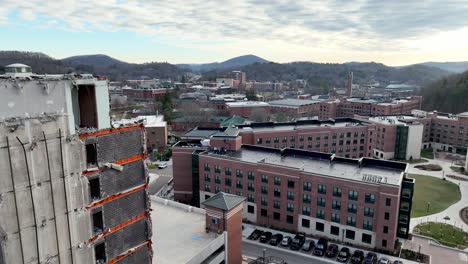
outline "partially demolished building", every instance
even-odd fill
[[[28,65],[14,64],[6,67],[6,74],[0,76],[0,157],[0,263],[152,263],[150,204],[147,193],[148,175],[144,161],[146,156],[145,135],[143,125],[110,127],[108,81],[88,75],[33,75]]]

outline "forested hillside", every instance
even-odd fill
[[[429,85],[422,90],[423,100],[423,108],[426,110],[437,110],[441,112],[459,113],[468,111],[468,71],[464,72],[465,73],[451,75],[434,82]]]

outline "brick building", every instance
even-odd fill
[[[299,116],[314,116],[318,115],[319,107],[320,106],[319,101],[312,100],[292,99],[283,99],[281,100],[276,100],[267,102],[271,105],[271,111],[275,113],[281,113],[281,112],[293,114]]]
[[[226,104],[226,108],[230,115],[235,115],[243,117],[247,117],[251,115],[253,110],[256,109],[260,109],[266,113],[269,114],[271,110],[269,104],[264,102],[254,101],[244,101],[240,102],[227,102]]]
[[[235,144],[240,141],[239,135],[232,133],[227,136],[222,136],[210,139],[209,144],[202,144],[194,142],[178,142],[173,151],[181,156],[174,155],[174,164],[180,164],[180,168],[174,170],[174,188],[177,199],[197,205],[219,192],[233,193],[247,198],[244,208],[244,218],[257,224],[312,234],[366,247],[392,251],[397,237],[408,238],[409,223],[414,180],[405,177],[407,168],[407,164],[366,158],[354,159],[336,157],[335,155],[294,149],[276,149],[264,147]]]
[[[123,87],[122,90],[123,95],[130,99],[144,101],[150,101],[159,98],[163,97],[168,91],[168,89],[166,88],[149,88],[147,89],[139,88]]]

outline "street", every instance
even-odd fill
[[[159,178],[153,182],[151,182],[148,188],[149,193],[150,195],[154,195],[166,185],[172,177],[173,172],[172,169],[172,159],[164,163],[168,164],[167,165],[167,167],[163,169],[157,169],[159,168],[153,169],[148,169],[149,173],[154,173],[159,175]]]
[[[243,241],[242,244],[242,254],[245,256],[256,259],[256,258],[261,257],[263,253],[263,249],[266,248],[266,256],[273,256],[278,257],[284,260],[288,264],[302,264],[306,263],[315,264],[324,264],[331,263],[331,261],[324,259],[322,260],[311,257],[313,256],[308,257],[301,254],[296,251],[290,251],[289,249],[285,249],[285,251],[275,248],[269,246],[265,246],[260,244],[251,243]]]

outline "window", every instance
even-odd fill
[[[340,210],[341,208],[341,202],[339,201],[333,200],[332,203],[332,209],[336,210]]]
[[[354,200],[357,201],[358,199],[358,192],[353,190],[350,190],[348,195],[348,199],[350,200]]]
[[[340,228],[336,226],[333,226],[333,224],[330,228],[330,233],[333,235],[338,236],[340,231]]]
[[[293,224],[294,220],[292,219],[294,219],[292,215],[287,215],[286,222],[289,224]]]
[[[319,222],[316,222],[316,230],[322,232],[324,231],[324,224]]]
[[[106,263],[107,257],[106,259],[105,242],[102,242],[102,243],[95,245],[94,248],[96,263]]]
[[[306,194],[304,194],[303,197],[303,203],[305,203],[310,204],[311,202],[311,196]]]
[[[227,193],[231,193],[231,190],[229,189],[225,189],[226,194]],[[243,195],[238,195],[241,196]]]
[[[250,191],[254,192],[255,191],[254,186],[254,184],[249,182],[248,185],[248,191]]]
[[[264,183],[268,183],[268,176],[266,175],[261,175],[261,182]]]
[[[295,136],[290,136],[290,141],[293,142],[295,141]]]
[[[97,165],[97,153],[96,144],[87,144],[86,147],[86,153],[87,167],[93,167]]]
[[[300,142],[304,141],[304,136],[302,135],[299,136],[299,141],[302,141]]]
[[[243,176],[243,174],[242,170],[238,169],[236,169],[236,176],[240,178],[244,177]]]
[[[302,210],[302,214],[308,216],[310,216],[310,207],[303,207]]]
[[[231,180],[232,179],[226,178],[225,179],[225,185],[227,186],[231,186],[232,185]]]
[[[252,171],[248,171],[248,180],[254,180],[255,177],[253,172]]]
[[[288,191],[287,194],[287,198],[288,200],[292,200],[293,202],[294,198],[294,193],[292,191]]]
[[[287,211],[289,212],[293,212],[294,210],[294,205],[291,203],[287,203]]]
[[[310,220],[306,219],[302,219],[302,227],[309,228],[310,228]]]
[[[383,233],[388,234],[388,226],[383,226]]]
[[[266,138],[266,144],[270,144],[271,143],[271,139],[270,138]]]
[[[278,137],[274,137],[274,143],[279,143],[279,138]]]
[[[332,213],[331,217],[331,221],[336,223],[340,223],[340,215],[336,213]]]
[[[99,177],[95,177],[97,178],[90,179],[89,182],[90,194],[90,198],[93,200],[97,200],[101,198],[101,190]]]
[[[268,194],[268,187],[266,186],[261,186],[261,193],[264,194]]]
[[[357,212],[357,206],[358,205],[354,204],[349,203],[348,206],[348,213],[352,213],[356,214]]]
[[[210,171],[210,165],[207,163],[205,163],[204,166],[204,170],[206,171]]]
[[[371,244],[372,240],[372,235],[366,234],[362,234],[362,242],[364,243]]]
[[[325,207],[325,198],[321,197],[317,197],[317,206],[324,207]]]
[[[274,184],[277,185],[281,185],[281,178],[277,176],[275,176],[274,179]]]
[[[242,182],[239,180],[237,180],[236,183],[236,188],[241,189],[243,188]]]
[[[98,234],[102,232],[104,229],[103,216],[102,211],[97,211],[99,212],[93,212],[92,215],[93,230],[94,234]]]
[[[411,198],[411,190],[406,188],[404,189],[402,189],[402,197],[407,198]]]
[[[218,193],[220,190],[219,186],[216,185],[215,188],[215,193]]]
[[[365,202],[367,203],[374,204],[375,202],[375,196],[374,194],[370,194],[366,193],[365,196]]]
[[[312,184],[309,182],[304,182],[304,183],[303,187],[304,191],[311,191],[312,187]]]
[[[366,207],[364,209],[364,216],[369,217],[373,217],[374,215],[374,208]]]
[[[261,216],[263,217],[267,217],[268,216],[267,213],[267,209],[261,209]]]
[[[267,200],[267,198],[262,196],[261,199],[261,205],[263,206],[267,206],[268,205]]]
[[[215,182],[216,184],[220,184],[221,182],[219,175],[215,175]]]
[[[273,219],[279,221],[280,219],[280,213],[278,212],[273,212]]]
[[[254,195],[249,193],[247,198],[248,202],[254,202]]]
[[[294,188],[295,186],[295,181],[288,180],[288,188]]]
[[[206,183],[205,186],[205,191],[210,192],[211,192],[211,187],[209,183]]]
[[[312,140],[312,136],[310,135],[308,135],[308,141],[311,141]]]
[[[247,212],[251,214],[254,214],[255,212],[255,207],[252,205],[248,205],[247,208]]]
[[[389,220],[389,212],[385,212],[384,217],[385,220]]]
[[[220,173],[221,171],[221,169],[219,165],[215,165],[215,173]]]
[[[383,239],[382,242],[382,247],[385,247],[383,248],[387,247],[387,240]]]
[[[276,197],[280,197],[281,195],[281,190],[279,188],[275,188],[274,191],[274,196]]]
[[[257,138],[257,144],[262,144],[262,138]]]
[[[363,229],[365,229],[371,231],[373,230],[373,223],[370,221],[365,220],[363,223]]]
[[[318,184],[318,193],[322,194],[326,194],[326,186],[321,184]]]
[[[225,168],[225,175],[231,175],[231,168]]]
[[[351,230],[346,230],[345,235],[346,238],[349,239],[354,240],[355,238],[355,231]]]
[[[347,225],[355,227],[356,225],[356,221],[354,217],[348,216],[347,219]]]
[[[282,139],[282,142],[287,142],[287,137],[285,135]]]
[[[341,188],[337,187],[333,187],[333,196],[337,197],[341,197],[342,192]]]
[[[316,218],[323,219],[325,218],[325,215],[324,210],[320,209],[318,209],[316,214]]]
[[[280,201],[276,200],[274,200],[274,208],[276,209],[280,209]]]

